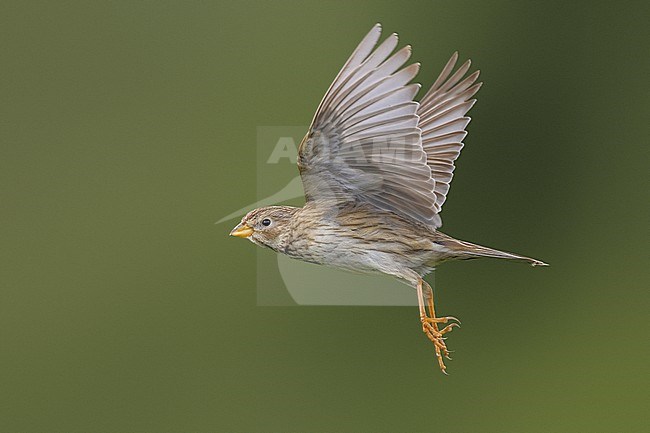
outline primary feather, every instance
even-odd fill
[[[419,88],[419,84],[409,84],[419,71],[419,64],[405,65],[412,53],[409,45],[395,52],[398,42],[397,34],[392,34],[377,46],[381,33],[381,26],[376,24],[354,51],[329,88],[318,107],[308,133],[300,145],[298,163],[307,201],[339,202],[339,208],[352,203],[368,204],[380,210],[392,212],[405,218],[437,228],[441,225],[439,213],[446,197],[454,168],[453,163],[459,154],[469,118],[464,117],[475,101],[470,99],[481,85],[474,85],[478,72],[462,79],[469,67],[469,61],[451,75],[458,56],[454,54],[420,104],[413,100]]]
[[[392,54],[398,40],[397,35],[391,35],[374,50],[382,29],[377,24],[362,41],[339,73],[320,104],[308,133],[300,146],[298,163],[305,190],[307,201],[336,201],[342,206],[352,203],[364,203],[428,225],[433,224],[435,216],[434,180],[421,144],[417,103],[413,99],[419,89],[419,84],[409,84],[419,70],[419,64],[404,66],[410,56],[410,48],[406,47]]]
[[[430,89],[420,102],[417,113],[420,119],[418,126],[421,130],[422,146],[427,155],[427,163],[432,171],[432,176],[435,181],[435,202],[434,207],[437,215],[440,212],[447,196],[455,167],[454,162],[458,157],[463,146],[463,140],[467,134],[465,129],[471,119],[465,116],[477,100],[472,99],[483,83],[475,83],[481,71],[477,71],[462,79],[470,68],[471,60],[466,61],[454,74],[450,76],[458,59],[457,51],[452,56]],[[435,226],[440,227],[442,223],[438,215]]]

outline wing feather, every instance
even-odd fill
[[[473,97],[481,87],[482,83],[475,83],[481,71],[476,71],[465,77],[471,66],[471,61],[466,61],[452,74],[458,59],[457,51],[451,57],[430,89],[420,102],[417,113],[420,119],[418,126],[421,130],[422,146],[427,155],[427,163],[432,171],[432,176],[435,181],[434,193],[435,197],[434,209],[436,213],[440,212],[447,196],[455,167],[454,162],[458,157],[463,146],[463,141],[467,134],[466,128],[471,119],[466,115],[476,101]],[[439,219],[437,226],[442,223]]]
[[[326,201],[338,204],[351,202],[369,204],[379,209],[389,211],[425,224],[434,224],[437,220],[434,210],[435,198],[434,191],[435,183],[431,176],[431,169],[427,164],[427,156],[422,147],[417,104],[413,99],[419,88],[419,84],[409,84],[419,71],[419,64],[404,65],[410,57],[411,49],[407,46],[393,53],[398,43],[398,35],[392,34],[375,49],[382,29],[377,24],[362,41],[342,68],[319,105],[308,133],[300,146],[298,163],[306,195],[307,201]]]
[[[472,98],[480,88],[477,71],[465,77],[471,66],[469,59],[454,72],[459,53],[453,54],[430,89],[418,104],[414,99],[420,84],[409,84],[419,72],[418,62],[404,67],[411,55],[410,45],[397,50],[398,37],[393,33],[378,45],[382,27],[377,23],[363,39],[339,72],[320,103],[307,134],[300,145],[298,162],[307,200],[338,204],[349,203],[365,203],[435,227],[442,225],[439,213],[446,198],[453,175],[455,161],[460,154],[470,118],[466,115],[476,101]]]

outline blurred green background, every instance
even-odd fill
[[[482,432],[646,432],[649,424],[648,265],[649,9],[646,2],[266,2],[4,2],[0,3],[1,104],[0,123],[0,432],[302,432],[419,431]],[[545,270],[489,260],[445,265],[436,274],[438,310],[464,320],[447,342],[456,351],[449,378],[440,374],[413,307],[256,307],[256,246],[226,235],[235,222],[213,225],[222,216],[256,200],[256,128],[261,125],[307,125],[325,89],[356,44],[376,21],[414,47],[414,60],[423,62],[420,80],[428,86],[454,49],[473,60],[485,80],[444,213],[444,232],[460,238],[537,257],[553,265]]]

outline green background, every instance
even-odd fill
[[[649,423],[648,267],[648,88],[650,39],[647,2],[311,2],[4,2],[0,3],[0,207],[0,432],[293,432],[320,431],[577,432],[646,431]],[[256,200],[256,126],[307,124],[325,89],[356,44],[376,21],[414,47],[414,59],[423,63],[420,81],[428,85],[454,49],[473,60],[485,81],[443,215],[445,232],[460,238],[541,258],[552,265],[544,270],[492,260],[449,264],[436,273],[439,312],[460,316],[464,326],[447,340],[456,351],[449,378],[440,374],[413,307],[256,307],[256,246],[227,236],[235,221],[214,226],[216,219]]]

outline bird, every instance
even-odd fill
[[[412,51],[409,45],[397,50],[398,35],[393,32],[380,43],[382,27],[377,23],[357,46],[322,98],[306,134],[299,145],[297,163],[305,194],[304,207],[277,205],[261,207],[248,212],[230,234],[302,261],[357,272],[392,276],[415,289],[422,331],[432,343],[440,370],[447,375],[445,360],[452,360],[446,341],[449,332],[461,325],[455,316],[436,316],[433,289],[423,278],[443,262],[487,257],[524,262],[534,266],[549,266],[539,260],[458,240],[439,231],[442,224],[440,214],[449,190],[457,159],[463,146],[470,120],[466,115],[475,103],[474,96],[481,87],[478,70],[467,75],[472,63],[469,59],[456,69],[459,55],[454,53],[428,91],[419,101],[414,100],[421,86],[411,82],[419,72],[420,63],[408,63]]]

